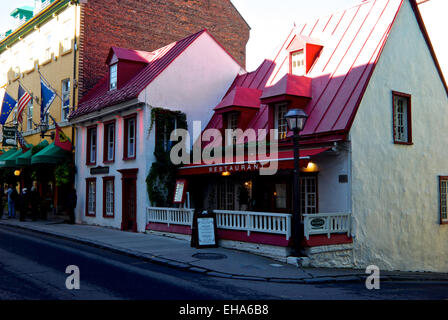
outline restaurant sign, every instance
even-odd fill
[[[2,142],[3,146],[17,146],[16,135],[17,128],[15,127],[9,127],[3,126],[3,140]]]

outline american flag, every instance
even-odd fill
[[[30,94],[22,88],[22,87],[19,83],[18,96],[18,112],[17,119],[19,123],[22,123],[23,119],[22,114],[28,104],[32,98]]]
[[[18,141],[20,145],[23,150],[23,152],[25,152],[29,150],[29,148],[28,148],[25,140],[21,133],[22,132],[16,131],[16,136]]]

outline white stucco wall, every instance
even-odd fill
[[[116,170],[138,168],[137,187],[137,232],[144,232],[146,221],[146,207],[150,205],[146,187],[146,177],[154,160],[155,129],[149,132],[151,107],[159,107],[184,112],[187,116],[190,134],[192,135],[192,120],[201,120],[203,129],[213,114],[213,107],[217,105],[234,80],[241,68],[210,35],[204,33],[197,39],[164,70],[158,76],[138,97],[139,101],[147,104],[137,112],[137,160],[123,161],[123,116],[136,112],[135,108],[120,114],[107,116],[96,122],[85,123],[78,128],[77,136],[76,164],[77,168],[76,185],[78,192],[78,201],[76,211],[77,222],[111,227],[120,229],[122,220],[122,175]],[[111,164],[103,164],[103,122],[116,118],[116,139],[115,162]],[[103,218],[103,176],[115,176],[115,215],[113,219]],[[86,166],[86,127],[97,123],[97,137],[98,141],[97,162],[94,166]],[[86,178],[97,177],[96,193],[96,217],[86,217],[85,212],[85,202]],[[90,167],[109,166],[110,173],[106,175],[90,175]]]
[[[318,166],[319,171],[318,180],[318,189],[319,213],[346,213],[351,212],[350,191],[350,182],[349,147],[348,143],[338,145],[337,152],[327,152],[314,158],[313,160]],[[347,175],[348,179],[347,183],[339,183],[339,175]]]
[[[213,114],[213,108],[220,102],[237,75],[243,69],[208,33],[204,33],[193,43],[162,72],[139,96],[139,100],[155,107],[160,107],[175,110],[180,110],[187,114],[187,121],[190,134],[193,139],[192,121],[202,121],[201,130],[205,127]]]
[[[350,133],[352,144],[352,182],[354,231],[354,266],[363,267],[372,264],[388,270],[431,271],[448,272],[448,225],[439,225],[439,208],[438,175],[448,175],[448,142],[445,132],[448,125],[448,102],[447,95],[408,1],[405,0],[380,58],[361,104]],[[393,135],[392,90],[412,94],[412,134],[413,146],[393,144]]]
[[[121,229],[122,215],[122,174],[116,170],[138,168],[137,181],[137,223],[138,231],[144,231],[145,221],[145,216],[141,212],[145,212],[147,195],[145,182],[146,172],[145,144],[148,136],[144,120],[149,112],[143,108],[135,109],[135,108],[118,115],[112,115],[105,117],[99,121],[86,125],[88,126],[97,124],[97,161],[95,165],[86,166],[86,134],[87,130],[86,127],[80,127],[77,131],[77,136],[78,148],[76,151],[76,164],[77,168],[76,183],[75,187],[77,191],[78,197],[77,207],[75,212],[77,223],[84,223]],[[123,160],[123,144],[124,116],[137,114],[136,125],[137,132],[136,147],[136,153],[137,155],[135,160]],[[104,127],[103,123],[111,120],[115,120],[115,136],[116,140],[115,147],[115,159],[113,163],[103,163],[103,151]],[[114,207],[115,214],[113,218],[103,218],[103,177],[113,177],[115,178],[114,183],[115,190]],[[86,202],[86,178],[96,178],[96,217],[85,216]],[[90,175],[90,167],[105,166],[109,167],[109,174]]]

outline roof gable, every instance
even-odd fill
[[[126,83],[125,85],[117,90],[109,91],[108,81],[108,76],[106,76],[91,90],[83,98],[80,102],[78,108],[70,114],[70,120],[88,113],[101,110],[101,109],[127,101],[138,97],[139,93],[145,88],[187,48],[192,43],[207,30],[204,29],[188,37],[147,54],[143,55],[148,61],[146,66]],[[121,57],[138,59],[142,58],[142,51],[128,50],[122,50],[114,48],[111,50],[114,54],[118,53]],[[111,58],[111,53],[108,54]]]

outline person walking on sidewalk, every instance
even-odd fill
[[[8,189],[6,192],[8,200],[8,218],[15,218],[15,204],[18,194],[15,188],[14,189],[12,184],[10,184]]]
[[[20,216],[20,221],[26,221],[26,217],[28,212],[29,206],[29,195],[27,189],[28,188],[23,188],[22,192],[20,196],[18,206],[19,204]]]

